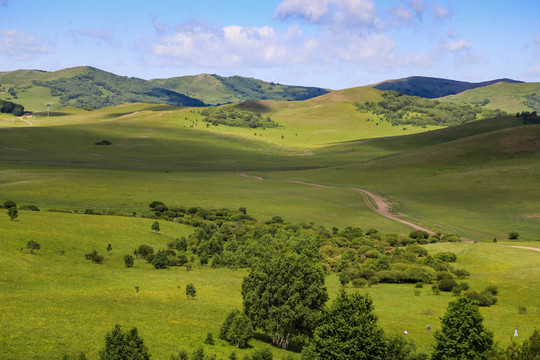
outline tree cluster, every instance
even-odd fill
[[[407,125],[420,126],[433,125],[448,126],[457,125],[477,120],[480,116],[484,118],[496,117],[505,114],[500,110],[494,110],[486,109],[478,106],[463,105],[449,102],[445,102],[413,96],[405,95],[399,92],[388,90],[381,93],[382,99],[376,102],[357,102],[354,104],[359,112],[370,112],[382,119],[395,125]]]
[[[0,113],[10,113],[14,115],[15,116],[20,116],[24,115],[24,108],[22,105],[14,103],[9,101],[3,100],[0,99]]]
[[[518,113],[516,114],[516,118],[520,119],[525,125],[536,124],[540,124],[540,117],[535,110],[532,112],[524,112]]]
[[[240,109],[235,107],[228,106],[226,107],[221,107],[207,108],[201,111],[201,115],[205,118],[202,120],[215,126],[220,125],[224,125],[236,127],[255,128],[274,128],[279,127],[278,123],[273,121],[269,116],[264,119],[260,113]]]

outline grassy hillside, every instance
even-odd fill
[[[402,79],[390,80],[375,84],[373,87],[380,90],[394,90],[408,95],[429,98],[437,98],[460,93],[467,90],[484,87],[493,84],[501,82],[504,83],[517,83],[518,81],[507,79],[500,79],[475,83],[445,79],[428,77],[415,76]]]
[[[540,111],[540,103],[537,98],[531,99],[532,94],[540,95],[540,83],[498,83],[492,85],[466,91],[462,93],[441,98],[439,100],[459,103],[464,104],[479,104],[491,109],[500,109],[512,113],[527,111]]]
[[[167,270],[156,270],[142,259],[136,259],[134,268],[126,269],[122,258],[140,244],[146,244],[158,249],[165,248],[169,240],[190,234],[193,229],[181,224],[162,222],[159,235],[149,230],[153,220],[125,217],[21,211],[21,215],[13,222],[6,216],[0,217],[0,305],[2,324],[0,331],[0,357],[7,359],[23,358],[42,359],[60,358],[64,353],[74,358],[82,351],[91,359],[97,359],[99,350],[104,346],[104,336],[118,323],[125,329],[136,327],[155,359],[166,359],[181,349],[193,349],[202,344],[208,332],[212,332],[217,342],[212,346],[205,346],[205,352],[225,359],[233,351],[242,356],[265,344],[261,336],[250,342],[253,347],[242,351],[216,338],[227,311],[241,307],[240,285],[247,271],[196,267],[191,272],[177,266]],[[473,289],[481,289],[491,284],[499,288],[498,304],[481,310],[487,327],[494,332],[497,341],[506,347],[515,327],[519,328],[521,337],[529,336],[540,319],[540,292],[535,280],[539,275],[540,259],[534,252],[486,244],[442,243],[425,246],[430,252],[451,251],[458,255],[456,266],[470,271],[471,277],[467,281]],[[433,339],[424,329],[429,323],[434,331],[440,327],[439,318],[444,314],[448,302],[456,299],[447,292],[435,297],[428,286],[420,290],[420,296],[414,296],[414,286],[410,284],[381,284],[357,291],[372,295],[380,324],[389,335],[400,334],[406,329],[421,351],[430,352]],[[326,280],[331,300],[341,288],[337,276],[331,275]],[[105,257],[105,262],[99,266],[85,259],[83,255],[95,249]],[[195,300],[187,299],[184,292],[186,284],[192,282],[198,291]],[[28,240],[38,240],[42,248],[31,255],[25,247]],[[298,360],[299,354],[273,348],[274,357],[282,359],[287,354]],[[526,306],[527,315],[518,315],[517,306]],[[113,246],[109,255],[106,250],[109,243]]]
[[[285,85],[274,83],[270,83],[257,79],[238,76],[224,77],[214,74],[200,74],[202,75],[177,77],[166,79],[155,79],[150,82],[164,88],[188,95],[201,100],[207,104],[213,105],[229,103],[235,103],[253,100],[299,101],[322,95],[329,91],[321,88]]]

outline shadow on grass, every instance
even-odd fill
[[[305,344],[304,340],[302,338],[294,337],[290,340],[289,347],[288,346],[287,350],[292,352],[299,353],[301,352],[303,347]],[[271,336],[267,334],[258,332],[254,332],[253,338],[259,341],[266,343],[271,346],[274,347]]]

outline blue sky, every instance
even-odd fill
[[[240,75],[286,84],[307,85],[338,89],[370,84],[389,79],[420,75],[476,82],[504,77],[533,82],[540,82],[540,0],[501,1],[493,0],[314,0],[249,1],[171,0],[0,0],[0,71],[23,69],[36,69],[52,71],[75,66],[88,65],[118,74],[148,79],[208,73],[215,73],[223,76]]]

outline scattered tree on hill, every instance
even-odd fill
[[[27,242],[27,248],[30,249],[30,254],[33,254],[34,252],[34,250],[39,250],[41,247],[41,245],[37,242],[33,240],[31,240]]]
[[[167,250],[159,250],[152,259],[151,264],[157,269],[165,269],[169,268],[170,263],[169,262]]]
[[[17,206],[15,202],[11,200],[7,200],[3,203],[3,207],[7,209],[12,208]]]
[[[110,256],[110,253],[112,249],[112,245],[109,243],[107,247],[107,251]]]
[[[10,221],[12,221],[19,216],[18,211],[16,207],[10,207],[7,212],[8,215],[10,219]]]
[[[279,254],[268,260],[261,261],[254,265],[248,276],[244,278],[242,285],[242,292],[244,311],[251,320],[255,327],[260,328],[270,333],[274,345],[286,349],[289,344],[291,336],[300,335],[309,335],[314,328],[317,317],[328,297],[326,288],[324,286],[324,274],[319,264],[306,256],[306,254],[287,253]]]
[[[374,313],[373,303],[369,295],[362,295],[356,292],[348,295],[343,288],[329,308],[324,311],[319,321],[319,326],[315,329],[311,347],[311,353],[314,359],[326,360],[351,359],[359,360],[378,359],[386,359],[386,344],[383,330],[377,324],[377,317]]]
[[[511,231],[508,235],[508,239],[512,240],[516,240],[519,239],[520,235],[517,231]]]
[[[191,283],[187,284],[185,292],[187,297],[191,298],[191,299],[195,298],[196,294],[196,290],[194,285],[192,284],[194,283]]]
[[[156,221],[152,223],[151,229],[152,229],[154,233],[156,233],[160,231],[160,226],[158,221]]]
[[[483,318],[479,311],[478,305],[465,298],[461,298],[450,303],[445,314],[441,319],[442,325],[441,331],[437,330],[435,334],[435,340],[434,351],[432,355],[432,360],[469,359],[479,360],[488,359],[493,349],[493,334],[484,327],[483,322]]]
[[[134,259],[132,255],[128,254],[124,256],[124,262],[126,267],[128,268],[132,268],[134,265]]]
[[[149,360],[151,356],[147,348],[144,344],[143,339],[139,336],[136,328],[133,328],[129,331],[122,331],[120,325],[117,324],[111,333],[107,333],[105,340],[105,348],[100,351],[100,360]]]

